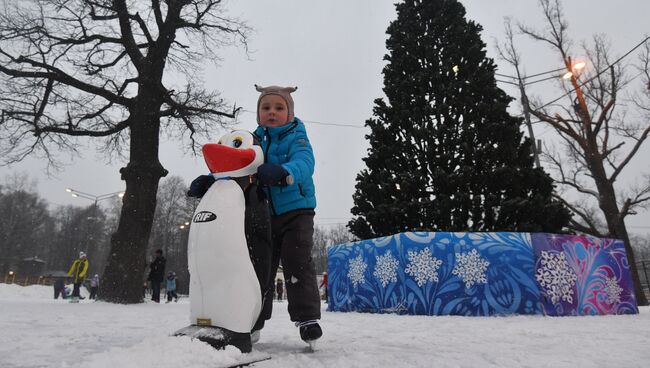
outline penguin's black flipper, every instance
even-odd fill
[[[266,196],[261,188],[257,183],[257,180],[248,178],[246,181],[238,182],[243,189],[246,204],[245,213],[245,234],[250,257],[258,279],[262,295],[262,305],[265,306],[269,300],[273,300],[273,288],[268,285],[274,285],[274,280],[271,274],[272,250],[271,225],[269,205]],[[253,331],[261,329],[264,325],[264,321],[270,317],[269,313],[263,307],[259,317],[254,326]]]

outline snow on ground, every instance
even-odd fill
[[[644,367],[648,367],[650,359],[650,308],[642,307],[640,315],[587,317],[565,317],[517,316],[511,317],[405,316],[323,312],[322,325],[325,332],[315,353],[307,352],[297,330],[289,320],[285,303],[275,303],[274,316],[267,324],[253,354],[271,353],[272,360],[257,363],[255,367],[339,367]],[[0,368],[25,367],[150,368],[214,368],[229,365],[243,357],[236,348],[218,351],[201,342],[184,337],[170,337],[171,333],[187,324],[189,313],[188,299],[168,304],[145,303],[137,305],[119,305],[83,300],[78,304],[53,299],[52,287],[0,284]]]

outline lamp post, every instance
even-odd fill
[[[494,74],[498,76],[511,79],[513,81],[503,80],[496,80],[499,82],[515,85],[519,88],[523,113],[527,126],[529,135],[533,145],[533,152],[536,168],[541,167],[539,157],[540,148],[535,138],[530,115],[530,110],[529,101],[525,89],[526,86],[545,81],[559,78],[567,80],[578,76],[581,71],[585,68],[586,63],[581,61],[571,64],[569,62],[568,67],[564,67],[535,74],[528,76],[522,76],[519,69],[518,65],[515,64],[516,76],[512,76],[498,73]],[[563,74],[557,74],[563,71]],[[535,79],[539,77],[543,78]],[[545,75],[552,74],[549,76]]]
[[[104,194],[96,195],[80,191],[70,188],[65,188],[65,191],[71,194],[72,197],[78,198],[82,198],[87,199],[93,201],[93,206],[92,215],[87,217],[87,220],[93,219],[93,224],[95,219],[97,219],[98,202],[108,199],[117,197],[122,198],[126,192],[122,191],[118,191]],[[89,241],[93,241],[91,225],[90,220],[86,229],[86,237]]]
[[[78,197],[93,200],[96,208],[98,202],[103,200],[112,198],[116,196],[122,198],[126,192],[120,191],[97,195],[92,194],[83,192],[70,188],[66,188],[65,191],[71,194],[72,197]]]

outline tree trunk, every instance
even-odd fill
[[[126,167],[120,169],[121,177],[126,183],[126,190],[117,231],[111,236],[111,250],[104,276],[104,280],[98,298],[110,302],[127,304],[143,302],[143,285],[147,265],[146,252],[148,240],[150,235],[156,206],[156,197],[159,180],[168,173],[162,166],[158,158],[159,136],[159,119],[145,112],[150,111],[158,111],[160,104],[156,107],[141,103],[137,110],[132,113],[133,123],[131,127],[130,148],[130,161]]]
[[[637,304],[640,306],[647,306],[649,304],[642,287],[636,263],[636,259],[633,248],[632,248],[623,218],[617,203],[615,191],[613,185],[608,179],[605,172],[602,159],[595,159],[590,162],[591,172],[597,185],[598,192],[600,197],[599,206],[605,216],[610,236],[623,241],[625,247],[632,280],[634,284],[634,288]]]

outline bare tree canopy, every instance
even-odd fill
[[[154,213],[158,180],[168,174],[158,160],[159,135],[163,132],[179,140],[187,139],[193,149],[197,147],[196,135],[207,136],[218,127],[226,125],[238,111],[221,98],[218,92],[204,89],[198,71],[205,60],[217,61],[219,48],[228,44],[246,44],[249,29],[240,20],[226,17],[221,0],[153,0],[149,1],[105,0],[26,0],[4,3],[0,13],[0,137],[3,143],[0,153],[3,163],[17,162],[32,154],[39,155],[55,166],[57,153],[78,150],[79,137],[99,137],[106,152],[128,156],[129,164],[120,171],[127,188],[119,226],[112,240],[111,257],[106,271],[102,298],[110,301],[132,303],[141,301],[141,276]]]
[[[568,85],[563,85],[564,93],[562,97],[550,102],[528,101],[522,89],[524,108],[541,121],[551,126],[559,134],[561,147],[559,151],[547,146],[544,155],[546,162],[553,171],[557,183],[561,184],[564,190],[573,193],[579,200],[571,201],[567,195],[557,195],[575,214],[571,222],[572,230],[597,236],[617,238],[624,241],[636,287],[637,302],[641,305],[647,305],[648,301],[642,291],[636,266],[634,253],[624,221],[627,216],[636,214],[637,208],[647,208],[650,203],[650,182],[648,174],[641,173],[636,176],[638,184],[626,187],[618,179],[638,153],[650,133],[650,37],[646,38],[628,53],[616,59],[610,54],[610,48],[604,36],[594,36],[592,43],[582,45],[582,52],[587,56],[589,69],[578,70],[572,57],[575,53],[567,32],[568,22],[563,18],[560,0],[539,0],[547,25],[542,31],[519,24],[519,31],[535,40],[548,44],[559,54],[567,72],[571,72]],[[500,50],[502,57],[514,66],[521,83],[520,60],[513,42],[513,33],[508,23],[506,31],[509,42]],[[624,58],[638,48],[643,51],[633,68]]]

